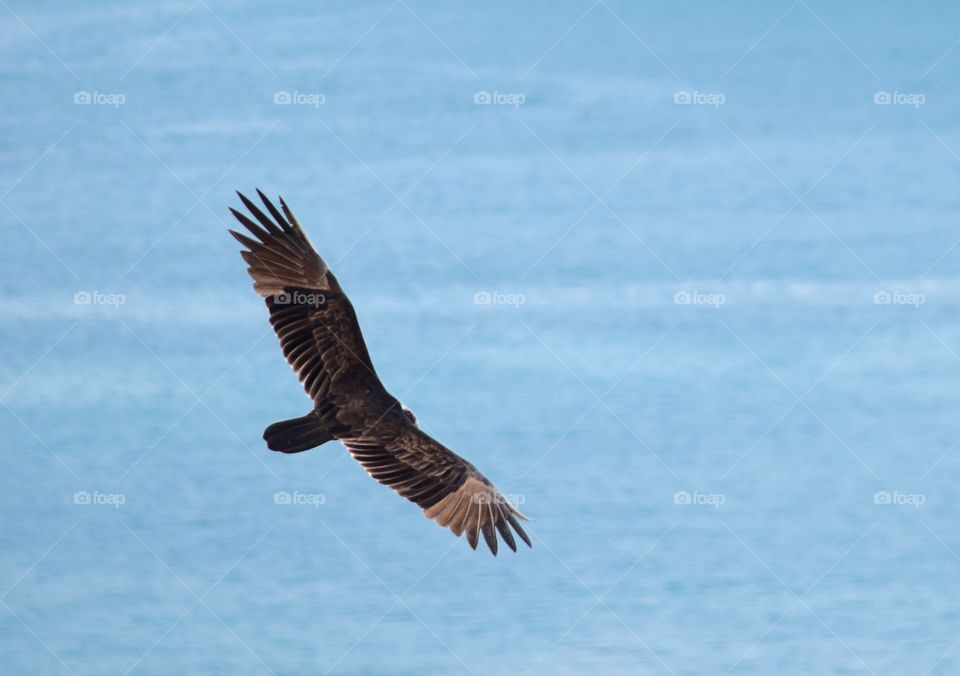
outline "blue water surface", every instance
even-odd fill
[[[0,663],[8,674],[341,673],[951,674],[960,672],[960,542],[956,475],[960,465],[960,92],[960,7],[952,3],[711,2],[345,2],[188,0],[152,3],[7,0],[0,9],[0,425]],[[528,515],[534,548],[493,558],[424,519],[416,507],[374,483],[337,443],[291,457],[270,453],[260,437],[266,424],[305,413],[310,405],[282,357],[228,228],[235,188],[284,196],[354,301],[378,374],[430,433],[474,462]]]

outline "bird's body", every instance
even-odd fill
[[[474,549],[481,534],[492,552],[497,554],[497,531],[511,549],[517,550],[511,528],[530,546],[530,541],[517,520],[526,518],[470,463],[420,430],[412,413],[387,391],[375,373],[353,307],[327,265],[313,248],[293,214],[281,198],[281,212],[258,190],[269,216],[241,193],[240,198],[253,218],[231,208],[233,214],[255,238],[230,230],[247,249],[241,252],[258,293],[265,298],[271,322],[286,357],[313,402],[313,409],[303,416],[270,425],[263,434],[270,450],[296,454],[335,439],[339,440],[372,477],[421,507],[425,514],[458,535],[465,534]]]

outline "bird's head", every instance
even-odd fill
[[[412,411],[405,405],[401,404],[402,411],[405,416],[413,425],[419,429],[419,425],[416,417]]]

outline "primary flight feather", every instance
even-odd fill
[[[253,237],[231,230],[231,234],[247,248],[241,252],[258,294],[265,298],[270,321],[279,339],[284,355],[313,401],[313,410],[301,417],[272,424],[263,432],[268,448],[289,454],[304,451],[334,439],[339,440],[372,477],[422,508],[425,515],[459,536],[465,533],[470,546],[475,549],[481,535],[494,556],[498,549],[497,531],[511,549],[517,551],[512,529],[529,547],[532,543],[517,520],[526,519],[473,465],[420,430],[412,413],[388,392],[378,378],[364,342],[354,309],[327,265],[313,247],[282,197],[279,210],[260,190],[256,190],[268,214],[242,194],[237,193],[250,216],[231,208],[231,212]]]

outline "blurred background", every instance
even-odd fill
[[[0,10],[0,228],[0,417],[4,430],[0,499],[0,661],[10,673],[668,673],[956,673],[960,668],[960,539],[956,528],[960,377],[960,198],[959,7],[949,3],[709,2],[345,2],[188,0],[150,4],[3,1]],[[533,521],[534,549],[491,557],[422,518],[417,508],[375,483],[335,443],[295,457],[269,453],[260,437],[266,424],[306,413],[310,404],[284,361],[228,228],[236,189],[284,195],[353,300],[380,376],[430,433],[477,464]]]

